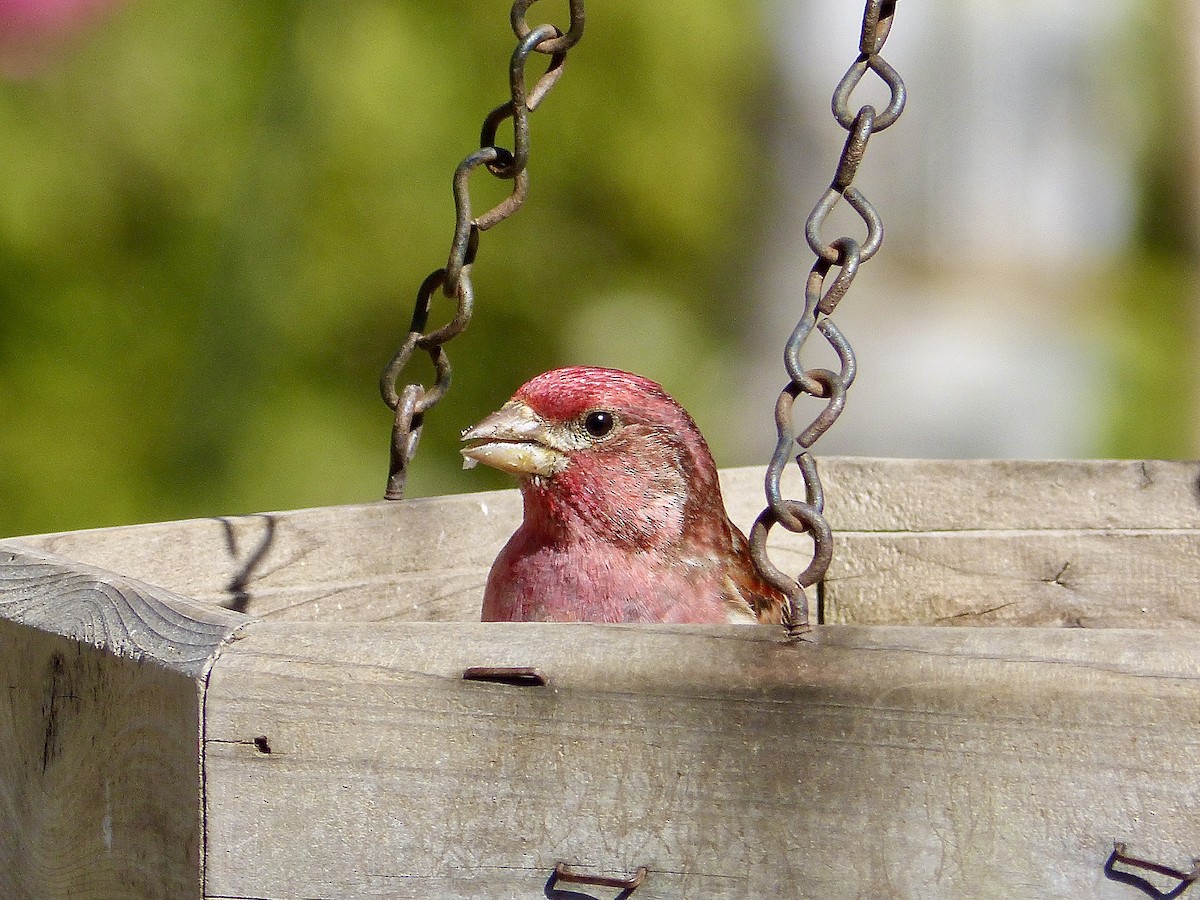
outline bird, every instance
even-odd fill
[[[523,503],[523,521],[494,561],[486,580],[481,621],[644,623],[781,623],[786,603],[783,593],[763,579],[754,565],[746,538],[725,512],[713,456],[691,416],[659,384],[635,374],[612,368],[575,366],[550,370],[526,382],[500,409],[462,432],[464,465],[485,464],[518,477]]]

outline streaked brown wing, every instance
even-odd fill
[[[731,596],[727,599],[735,609],[731,609],[731,621],[746,621],[746,612],[751,612],[760,624],[782,624],[785,596],[773,586],[763,579],[752,561],[748,541],[739,529],[731,524],[731,534],[733,542],[733,561],[727,574],[727,581],[731,586]]]

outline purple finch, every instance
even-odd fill
[[[780,623],[785,597],[762,579],[752,562],[746,538],[725,513],[713,457],[691,417],[656,383],[620,370],[572,366],[547,372],[525,383],[505,406],[463,433],[464,457],[519,476],[525,519],[494,562],[486,584],[482,621],[560,621],[707,623]]]

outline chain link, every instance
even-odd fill
[[[793,636],[808,627],[809,607],[805,589],[822,581],[832,558],[832,533],[824,517],[824,496],[815,459],[808,451],[840,415],[855,374],[855,358],[849,343],[828,317],[847,292],[862,263],[872,258],[883,242],[883,223],[871,204],[852,184],[871,136],[891,126],[902,115],[907,93],[899,74],[880,56],[894,18],[896,0],[866,0],[858,56],[835,89],[832,100],[832,116],[849,133],[832,182],[806,220],[805,237],[817,258],[806,281],[804,313],[785,345],[784,362],[790,380],[776,403],[775,418],[778,440],[764,480],[767,505],[750,530],[751,555],[763,576],[789,598],[783,622]],[[801,574],[794,579],[775,566],[767,554],[767,535],[777,523],[793,533],[808,533],[813,541],[813,559]],[[863,242],[842,236],[826,244],[821,237],[822,227],[839,199],[844,199],[864,222],[868,234]],[[889,103],[881,113],[868,104],[851,114],[849,98],[868,71],[874,72],[890,91]],[[800,358],[812,331],[819,331],[838,357],[839,371],[821,368],[806,369]],[[805,485],[805,501],[783,499],[780,482],[795,445],[801,448],[796,460]],[[793,412],[794,401],[802,394],[827,401],[824,410],[797,435]],[[832,282],[826,289],[826,279],[836,269]]]
[[[582,37],[585,21],[584,0],[569,0],[569,27],[565,33],[549,23],[531,29],[524,17],[536,0],[515,0],[509,18],[518,42],[511,56],[509,70],[510,99],[488,113],[481,129],[480,148],[463,159],[452,176],[456,223],[447,265],[432,272],[420,286],[407,336],[384,369],[379,383],[382,399],[394,413],[389,474],[385,498],[400,499],[404,493],[408,467],[416,451],[424,415],[443,398],[450,385],[451,367],[444,345],[467,328],[472,314],[474,295],[471,276],[481,233],[514,214],[527,199],[529,183],[527,168],[530,152],[529,114],[535,110],[562,75],[567,53]],[[481,166],[495,177],[514,182],[510,196],[480,216],[473,215],[469,186],[470,175]],[[415,383],[400,388],[397,381],[417,349],[429,354],[435,369],[435,383],[430,389]],[[456,300],[455,314],[449,324],[425,333],[434,298],[439,288],[444,296]],[[526,83],[526,66],[534,52],[551,56],[546,70],[529,89]],[[512,151],[496,144],[499,125],[512,118],[514,138]]]

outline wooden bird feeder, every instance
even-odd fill
[[[486,571],[521,517],[516,491],[83,531],[0,541],[0,900],[35,898],[340,898],[734,900],[769,898],[1130,898],[1186,891],[1200,843],[1200,464],[1159,462],[955,462],[825,459],[826,509],[839,544],[820,596],[820,623],[797,642],[775,626],[627,626],[478,623]],[[450,383],[444,343],[467,326],[477,235],[524,203],[528,115],[559,76],[566,49],[583,33],[583,0],[572,0],[569,29],[523,24],[531,0],[515,0],[511,101],[486,117],[481,144],[455,171],[456,225],[450,260],[422,284],[409,332],[381,381],[394,413],[392,493],[399,494],[423,416]],[[805,227],[817,258],[787,358],[815,327],[837,352],[842,371],[791,372],[794,390],[829,399],[803,450],[833,421],[853,375],[852,352],[826,316],[882,239],[880,220],[851,182],[871,133],[888,127],[903,110],[904,83],[880,55],[895,4],[867,2],[859,55],[834,93],[833,114],[849,134],[834,180]],[[723,473],[729,512],[745,527],[761,510],[763,470]],[[465,184],[477,167],[514,181],[513,195],[482,217],[472,213]],[[868,238],[822,244],[821,221],[842,197],[864,218]],[[847,98],[869,68],[889,86],[888,107],[851,110]],[[434,389],[395,383],[411,353],[429,352],[438,373]],[[781,528],[771,534],[780,562],[800,572],[815,554]],[[422,335],[436,289],[458,298],[454,321]],[[521,67],[535,49],[552,54],[548,67],[527,92]],[[516,151],[492,145],[498,126],[511,116]],[[796,471],[783,496],[807,495]],[[795,452],[787,421],[779,447]]]
[[[1141,857],[1184,868],[1200,849],[1199,464],[1158,462],[950,462],[832,459],[824,461],[831,519],[842,543],[824,587],[825,622],[794,644],[775,626],[480,625],[477,618],[487,567],[521,515],[516,491],[44,535],[0,542],[0,666],[7,699],[0,707],[0,897],[226,898],[555,898],[980,897],[1137,898],[1136,888],[1105,873],[1116,840]],[[732,516],[745,523],[760,504],[760,470],[723,473]],[[1142,872],[1166,894],[1177,882]],[[576,875],[605,879],[608,887],[571,882]]]

